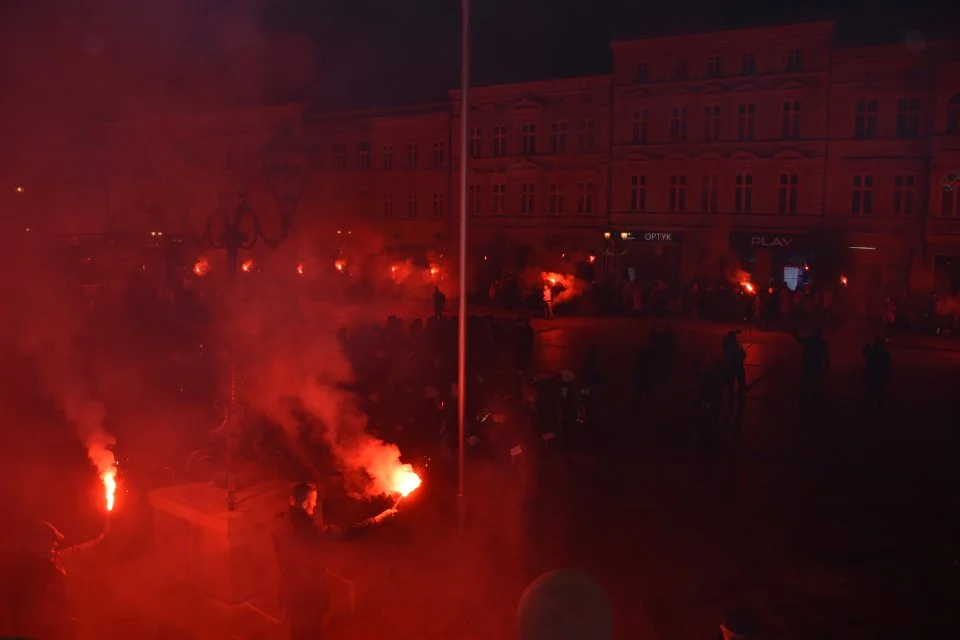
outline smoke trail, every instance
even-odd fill
[[[549,286],[554,293],[553,298],[553,302],[554,306],[568,302],[584,294],[588,290],[589,286],[585,281],[579,279],[572,275],[566,275],[555,272],[541,272],[541,279],[545,286]]]
[[[116,440],[104,427],[106,412],[103,404],[91,389],[86,372],[79,364],[85,360],[75,345],[84,311],[71,304],[56,280],[56,275],[50,268],[26,258],[21,264],[30,266],[33,278],[14,298],[15,317],[7,316],[8,326],[16,327],[14,335],[19,336],[19,349],[33,357],[43,390],[73,425],[99,475],[116,474],[116,459],[112,449]]]
[[[292,441],[301,434],[303,412],[315,421],[310,437],[325,444],[341,467],[352,492],[372,497],[395,493],[401,475],[413,469],[402,462],[399,447],[372,436],[367,430],[368,418],[361,409],[359,397],[346,387],[355,380],[351,365],[342,352],[333,319],[344,314],[344,305],[297,297],[295,288],[291,289],[292,277],[274,277],[262,290],[265,294],[254,300],[246,300],[243,313],[233,315],[236,319],[233,329],[247,348],[245,355],[249,368],[245,397],[257,411],[283,427]],[[283,296],[297,301],[297,313],[289,313],[289,306],[278,302]],[[385,307],[383,317],[390,312]]]

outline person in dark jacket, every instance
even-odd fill
[[[280,572],[280,601],[290,625],[290,640],[318,640],[322,638],[324,617],[329,608],[329,593],[323,557],[324,543],[330,540],[351,538],[394,515],[397,510],[391,509],[348,528],[326,525],[320,517],[316,517],[318,502],[318,489],[315,484],[304,482],[296,485],[291,492],[290,503],[281,525],[274,536],[274,545]]]
[[[805,338],[794,332],[794,337],[802,346],[802,373],[799,396],[799,406],[816,406],[819,399],[820,384],[823,372],[829,371],[829,347],[822,335],[822,331],[818,326],[812,334]]]
[[[865,361],[866,399],[866,411],[869,415],[875,411],[880,412],[884,409],[886,385],[891,373],[892,363],[890,353],[885,346],[885,339],[877,336],[873,344],[868,344],[862,351]]]
[[[13,637],[58,640],[68,640],[75,637],[75,625],[66,594],[66,572],[64,565],[65,554],[71,553],[73,548],[61,550],[63,535],[55,526],[45,521],[31,522],[23,531],[24,537],[16,555],[5,561],[2,570],[3,610],[0,614],[0,631]]]
[[[434,313],[437,318],[442,317],[445,310],[446,302],[446,297],[439,288],[440,287],[436,286],[433,295],[433,299]]]
[[[729,384],[729,398],[732,405],[736,399],[743,403],[746,395],[746,381],[745,366],[746,352],[738,338],[741,330],[730,330],[721,341],[721,348],[723,360],[726,367]]]

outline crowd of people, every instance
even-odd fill
[[[594,416],[590,388],[598,382],[601,369],[596,349],[590,349],[577,371],[535,372],[533,365],[535,333],[529,318],[503,318],[491,316],[468,316],[468,341],[466,414],[469,447],[478,454],[509,461],[511,449],[545,438],[566,444],[580,431],[587,428]],[[370,428],[385,438],[398,442],[405,452],[417,452],[422,456],[452,456],[456,449],[458,380],[457,360],[458,318],[437,313],[429,318],[412,320],[405,326],[401,319],[390,316],[383,325],[370,325],[340,330],[339,341],[355,372],[354,390],[363,400],[363,409],[370,418]]]

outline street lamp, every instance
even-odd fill
[[[292,226],[293,217],[304,188],[310,156],[295,134],[292,124],[285,122],[278,134],[259,150],[265,176],[278,211],[280,229],[278,235],[269,235],[264,230],[260,213],[248,205],[244,190],[239,193],[241,201],[234,211],[223,209],[210,214],[206,221],[201,241],[213,249],[222,249],[226,252],[230,295],[234,299],[236,278],[241,268],[239,257],[241,251],[251,249],[261,240],[271,248],[276,248],[286,240]],[[225,447],[227,479],[227,505],[230,512],[236,509],[236,476],[234,466],[234,456],[242,441],[240,425],[241,415],[237,395],[237,379],[234,338],[228,333],[227,351],[229,372],[229,398],[224,421],[213,433],[223,433]]]
[[[309,154],[299,142],[291,124],[285,122],[280,132],[259,151],[269,188],[277,205],[280,224],[279,234],[275,236],[268,235],[263,228],[260,214],[247,203],[245,190],[240,191],[241,202],[233,212],[223,209],[213,213],[207,218],[201,240],[212,248],[226,250],[229,276],[232,280],[237,276],[240,250],[250,250],[261,240],[271,248],[276,248],[288,237],[292,224],[292,220],[304,188],[309,160]]]
[[[956,190],[960,191],[960,171],[952,172],[945,175],[943,189],[949,192]]]

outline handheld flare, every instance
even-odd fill
[[[115,504],[115,497],[117,486],[116,476],[117,472],[116,467],[113,466],[101,472],[100,477],[104,487],[105,507],[107,512],[112,512]]]

